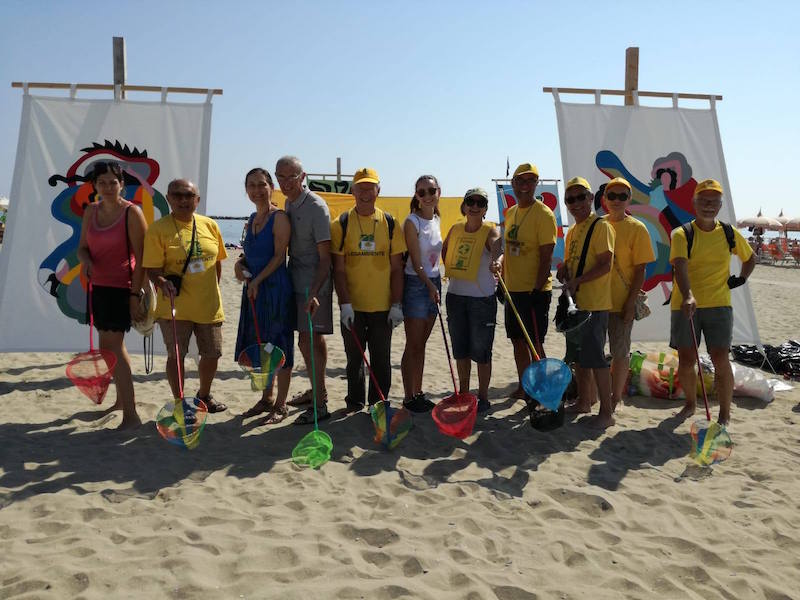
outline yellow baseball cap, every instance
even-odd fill
[[[372,183],[379,184],[380,180],[377,171],[371,168],[365,168],[367,167],[357,170],[353,177],[353,184],[362,183]]]
[[[578,176],[579,177],[574,177],[567,181],[566,185],[565,190],[571,187],[576,186],[580,186],[586,189],[587,191],[591,192],[592,190],[590,185],[586,179],[582,177]]]
[[[714,191],[722,194],[724,193],[720,183],[713,179],[706,179],[699,182],[695,188],[694,197],[698,196],[701,192],[708,191]]]
[[[627,188],[629,192],[633,192],[630,184],[625,178],[621,177],[615,177],[609,181],[606,185],[605,189],[606,191],[611,187],[615,185],[621,185]]]
[[[532,163],[522,163],[516,168],[512,177],[516,177],[523,174],[531,173],[537,176],[538,179],[539,173],[537,167]]]

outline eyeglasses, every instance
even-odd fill
[[[569,196],[565,197],[565,202],[568,206],[574,203],[583,201],[586,199],[586,195],[587,194],[583,193],[582,194],[574,196]]]
[[[613,201],[626,201],[629,197],[628,193],[624,192],[621,193],[609,192],[605,194],[607,199]]]
[[[465,205],[469,207],[476,206],[480,208],[488,208],[488,199],[481,197],[469,197],[464,200]]]
[[[287,181],[291,181],[299,179],[303,174],[302,172],[298,173],[294,175],[282,175],[276,172],[276,177],[278,180]]]
[[[421,188],[417,190],[416,189],[416,193],[420,198],[424,198],[426,195],[435,196],[438,190],[438,189],[434,187],[432,187],[425,189],[426,188]]]

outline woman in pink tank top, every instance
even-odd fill
[[[97,162],[88,176],[96,192],[96,201],[85,206],[77,255],[92,286],[91,298],[92,316],[99,333],[99,347],[112,351],[117,359],[114,375],[117,396],[115,404],[107,411],[122,410],[123,416],[119,429],[135,428],[141,424],[135,405],[130,359],[124,344],[124,335],[130,329],[132,319],[138,317],[140,292],[143,278],[141,263],[146,222],[140,209],[123,198],[124,178],[120,164],[112,162]]]

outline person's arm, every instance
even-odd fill
[[[597,254],[595,257],[595,265],[589,270],[584,272],[581,276],[570,279],[567,284],[573,293],[579,285],[589,282],[605,275],[610,271],[613,253],[608,251]]]
[[[142,265],[143,254],[144,238],[147,228],[147,223],[141,211],[138,207],[134,206],[128,209],[128,237],[130,245],[135,261],[135,266],[132,272],[131,281],[130,311],[133,318],[138,318],[141,307],[140,301],[142,285],[145,277],[145,271]]]
[[[441,254],[442,260],[444,262],[446,261],[447,251],[449,243],[450,237],[450,235],[452,231],[452,226],[451,228],[448,232],[443,242]]]
[[[752,273],[755,267],[756,263],[756,259],[755,254],[751,254],[748,260],[742,263],[742,268],[740,272],[740,276],[746,281]]]
[[[435,303],[439,304],[439,294],[436,287],[425,272],[425,268],[422,263],[417,230],[411,218],[407,218],[404,223],[403,227],[406,246],[408,253],[408,258],[411,262],[415,273],[428,289],[429,295]],[[402,272],[402,260],[400,267]],[[394,280],[394,272],[392,276]]]
[[[493,227],[488,233],[485,245],[490,254],[490,263],[489,267],[491,272],[496,275],[501,272],[503,255],[502,246],[502,240],[500,232],[497,227]]]
[[[334,285],[340,306],[346,304],[351,304],[350,299],[346,275],[346,271],[345,256],[340,254],[333,254],[333,269]]]
[[[307,301],[305,305],[305,311],[309,313],[313,316],[320,304],[317,297],[321,288],[330,275],[331,263],[331,244],[330,240],[317,243],[317,250],[319,259],[312,284]]]
[[[83,266],[87,278],[91,279],[93,265],[90,252],[88,247],[87,232],[94,205],[89,204],[85,207],[82,220],[80,238],[77,253],[77,257],[79,261]]]
[[[692,317],[696,309],[696,302],[691,289],[688,274],[688,259],[681,257],[677,257],[672,260],[675,282],[678,287],[682,295],[683,300],[681,306],[681,310],[685,313],[688,318]]]
[[[542,289],[546,284],[551,272],[551,262],[555,244],[547,244],[539,246],[539,266],[534,291]]]
[[[274,254],[272,258],[262,270],[249,281],[247,295],[254,300],[257,297],[259,285],[269,277],[272,273],[276,271],[281,264],[285,264],[287,251],[291,233],[291,224],[288,217],[284,211],[278,211],[274,218],[273,229]]]
[[[399,304],[402,302],[403,292],[403,284],[404,276],[403,269],[402,254],[394,254],[390,256],[390,295],[392,304]]]
[[[628,295],[622,307],[622,317],[624,322],[629,322],[634,319],[635,301],[644,282],[646,263],[634,265],[634,269],[630,287],[628,291]]]

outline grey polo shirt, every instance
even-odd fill
[[[285,210],[291,221],[291,234],[289,246],[289,270],[295,293],[304,294],[306,288],[312,286],[319,259],[317,244],[331,239],[330,228],[330,213],[326,203],[322,198],[307,188],[296,201],[285,203]],[[327,281],[323,285],[320,291],[321,296],[330,292],[331,286],[331,278],[329,274]]]

